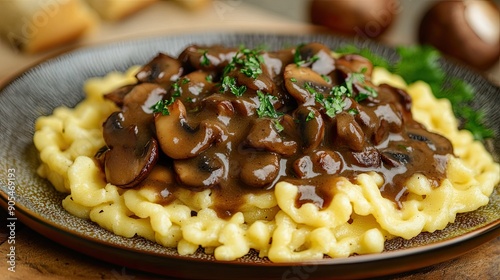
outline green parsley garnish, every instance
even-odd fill
[[[176,82],[172,85],[173,91],[172,97],[180,97],[182,92],[180,87],[178,83],[179,82]]]
[[[315,118],[315,115],[313,111],[310,111],[306,117],[306,122],[311,120]]]
[[[258,98],[259,102],[259,106],[256,111],[259,118],[265,117],[274,118],[278,118],[283,115],[283,113],[277,112],[274,106],[272,101],[277,99],[276,97],[270,94],[265,94],[261,91],[257,91]]]
[[[323,106],[327,115],[332,118],[339,113],[342,112],[345,106],[345,102],[344,100],[347,95],[348,91],[345,86],[336,86],[332,88],[329,96],[325,98],[325,96],[319,93],[315,94],[315,100]]]
[[[247,89],[245,85],[237,86],[236,84],[236,80],[234,77],[226,76],[223,79],[221,84],[224,91],[230,90],[232,94],[233,94],[238,97],[242,96],[246,91],[246,89]]]
[[[209,50],[203,50],[203,52],[200,63],[203,66],[209,66],[211,62],[210,61],[207,55],[208,51]]]
[[[168,107],[169,105],[173,104],[174,101],[174,97],[170,97],[172,98],[165,100],[161,100],[157,102],[152,106],[150,108],[153,112],[154,113],[160,113],[163,115],[169,115],[170,113]]]
[[[296,83],[297,81],[297,79],[295,78],[290,78],[290,81]]]
[[[306,44],[301,44],[297,46],[294,53],[294,62],[297,66],[301,66],[307,64],[317,62],[315,61],[319,60],[319,56],[318,55],[314,55],[306,60],[307,59],[303,59],[300,53],[300,49]]]

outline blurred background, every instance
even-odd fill
[[[77,48],[110,42],[153,36],[192,32],[225,31],[288,33],[327,32],[364,40],[376,40],[391,46],[422,44],[430,44],[439,49],[442,53],[483,73],[496,84],[500,84],[500,28],[499,1],[485,0],[442,1],[436,0],[198,0],[0,0],[0,33],[2,37],[0,44],[0,81],[4,81],[43,59]]]

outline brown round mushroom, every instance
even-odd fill
[[[139,82],[144,82],[157,83],[162,85],[167,86],[178,79],[182,75],[183,69],[180,61],[165,54],[160,53],[148,63],[141,68],[136,75],[136,77]]]
[[[224,166],[220,159],[216,157],[211,157],[204,155],[187,159],[174,160],[174,170],[178,179],[182,184],[191,188],[199,190],[213,187],[219,183],[224,173]]]
[[[275,180],[279,173],[280,169],[280,157],[275,153],[262,152],[258,152],[253,154],[243,163],[240,173],[240,178],[242,182],[251,187],[256,188],[263,188],[270,185]]]
[[[302,106],[295,110],[293,114],[296,121],[298,129],[300,133],[301,143],[303,152],[307,153],[316,149],[320,145],[323,140],[325,133],[325,125],[322,116],[318,110],[313,107]]]
[[[196,127],[192,127],[187,119],[187,115],[186,108],[180,100],[176,100],[173,104],[169,106],[169,115],[164,115],[160,113],[155,114],[155,121],[156,133],[161,149],[165,154],[174,159],[184,159],[196,156],[210,147],[214,143],[219,140],[224,133],[224,125],[217,120],[210,119],[201,121]]]
[[[322,94],[328,94],[331,89],[331,85],[318,73],[307,67],[299,66],[296,64],[290,64],[285,67],[284,76],[284,80],[285,86],[289,93],[299,104],[312,105],[315,103],[315,93]]]
[[[430,7],[421,20],[419,27],[419,43],[431,45],[443,53],[478,69],[484,70],[489,68],[499,61],[500,55],[500,12],[498,7],[491,1],[439,1]]]
[[[286,156],[290,156],[294,154],[297,150],[297,142],[289,140],[285,140],[276,130],[276,126],[275,122],[271,119],[266,118],[264,119],[257,119],[250,130],[247,137],[247,141],[250,146],[255,148],[277,153]]]
[[[310,18],[312,23],[324,26],[339,34],[350,36],[360,36],[363,38],[376,38],[382,35],[391,25],[400,9],[399,1],[395,0],[358,0],[354,1],[342,0],[312,0],[310,3]]]
[[[157,143],[155,139],[151,137],[147,138],[141,136],[137,125],[126,125],[123,112],[115,112],[109,116],[104,125],[103,132],[104,139],[109,149],[104,154],[104,168],[107,182],[123,188],[129,188],[133,187],[147,176],[154,166],[159,156]]]

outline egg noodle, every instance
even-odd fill
[[[180,255],[191,255],[201,246],[207,254],[213,254],[217,260],[234,260],[247,254],[253,248],[273,262],[285,262],[320,259],[326,256],[337,258],[360,254],[378,253],[384,251],[384,241],[398,236],[409,240],[422,232],[441,230],[454,221],[457,213],[469,212],[487,204],[492,192],[499,181],[500,168],[480,142],[474,141],[470,132],[457,129],[457,123],[448,100],[435,98],[427,84],[421,81],[407,86],[401,78],[381,68],[374,68],[372,80],[374,84],[386,83],[406,90],[413,99],[412,112],[415,119],[425,125],[428,130],[444,135],[452,142],[456,158],[450,155],[447,164],[446,178],[439,187],[432,187],[430,181],[420,173],[412,175],[406,184],[408,195],[399,208],[392,201],[383,197],[379,189],[383,182],[383,177],[375,172],[369,172],[358,175],[353,182],[343,177],[332,182],[333,201],[322,210],[312,203],[295,204],[298,187],[286,182],[278,182],[271,191],[245,195],[245,205],[228,219],[220,219],[213,207],[212,190],[195,191],[179,188],[175,201],[167,205],[161,204],[158,191],[149,188],[123,189],[106,182],[105,175],[93,157],[104,144],[102,124],[110,114],[118,109],[114,103],[104,99],[103,95],[121,86],[135,83],[136,66],[123,73],[110,73],[104,77],[92,78],[85,83],[86,98],[73,108],[59,107],[49,116],[42,116],[36,122],[34,142],[40,154],[41,163],[37,174],[48,179],[59,192],[69,193],[61,203],[68,212],[78,217],[91,220],[107,230],[124,237],[139,236],[168,247],[176,247]],[[163,173],[153,171],[149,177],[160,180],[173,180]]]

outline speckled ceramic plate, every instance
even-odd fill
[[[8,179],[9,173],[15,187],[15,213],[17,218],[35,230],[53,240],[82,253],[113,263],[164,275],[182,278],[206,279],[306,279],[357,278],[379,276],[420,268],[453,258],[499,235],[500,231],[500,196],[497,188],[489,204],[474,212],[457,216],[457,221],[444,230],[430,234],[424,233],[411,240],[394,239],[388,242],[384,253],[339,259],[325,259],[313,262],[274,264],[253,254],[232,262],[217,261],[201,252],[188,256],[179,256],[175,250],[162,247],[140,238],[127,239],[115,235],[88,221],[77,218],[67,213],[60,205],[64,195],[57,193],[49,183],[36,175],[38,157],[32,141],[34,121],[37,117],[51,113],[54,108],[62,105],[73,106],[83,98],[82,85],[89,77],[102,76],[113,70],[124,70],[133,65],[145,63],[160,51],[176,56],[186,46],[193,43],[256,47],[264,45],[274,49],[312,41],[322,42],[334,49],[349,41],[326,35],[306,35],[208,34],[173,36],[130,41],[78,50],[46,61],[30,69],[4,85],[0,93],[0,130],[2,134],[0,145],[0,204],[6,208],[8,203]],[[449,75],[464,79],[473,85],[478,93],[473,105],[486,111],[487,125],[495,129],[497,139],[489,143],[494,154],[500,155],[500,113],[498,109],[500,102],[500,90],[480,76],[465,69],[443,62],[443,66]],[[396,56],[392,49],[367,42],[364,46],[391,60]]]

